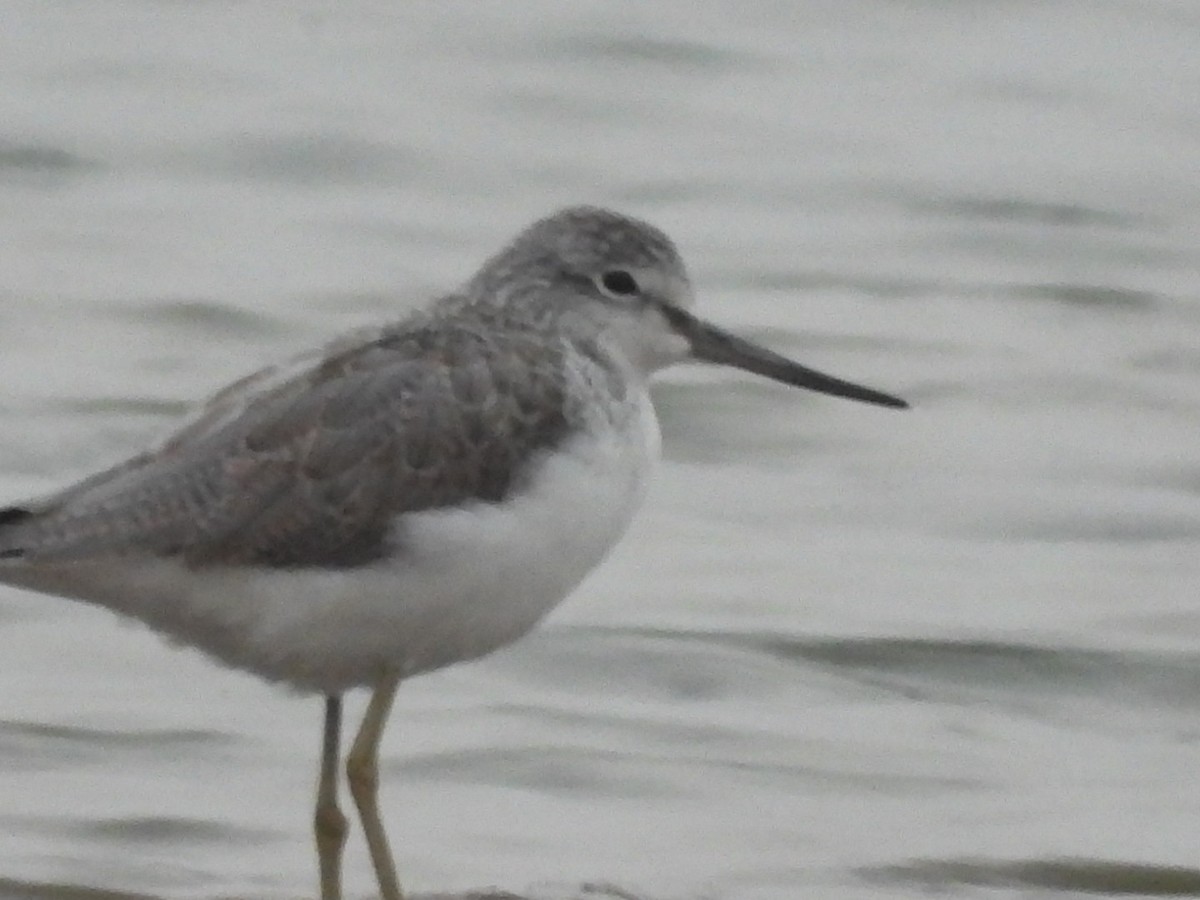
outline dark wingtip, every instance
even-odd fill
[[[26,508],[17,506],[0,508],[0,526],[17,523],[25,520],[35,515],[32,511]]]
[[[30,510],[22,507],[14,506],[0,509],[0,527],[19,523],[30,518],[35,514]],[[19,547],[0,547],[0,560],[18,559],[25,556],[25,550]]]

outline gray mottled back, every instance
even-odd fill
[[[179,556],[196,565],[244,563],[283,567],[356,565],[382,555],[388,526],[397,514],[477,502],[499,502],[517,486],[540,450],[552,449],[570,430],[564,392],[563,345],[530,332],[489,330],[487,321],[460,314],[451,319],[423,316],[384,331],[377,339],[336,355],[250,401],[238,416],[209,427],[203,417],[160,448],[34,506],[0,512],[0,555],[45,561],[130,553]]]
[[[367,563],[389,552],[388,536],[400,514],[468,504],[500,502],[525,482],[541,454],[554,448],[598,410],[617,409],[625,395],[627,374],[600,339],[605,319],[594,279],[609,266],[656,266],[682,274],[682,265],[667,237],[649,225],[603,210],[578,206],[537,222],[486,264],[464,289],[391,327],[338,344],[300,369],[268,369],[242,380],[215,396],[202,413],[163,445],[41,501],[0,510],[0,559],[35,565],[119,555],[172,556],[193,565],[246,564],[280,567],[344,567]]]

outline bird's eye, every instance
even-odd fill
[[[616,269],[604,272],[599,279],[600,287],[605,294],[614,297],[630,297],[639,293],[639,287],[637,281],[628,271]]]

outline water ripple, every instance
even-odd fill
[[[922,860],[904,864],[860,869],[859,874],[867,880],[919,886],[931,892],[940,892],[962,886],[1106,895],[1132,895],[1152,897],[1200,896],[1200,869],[1095,859],[1063,858],[1042,859],[1034,858],[1013,860],[958,859],[940,860]]]

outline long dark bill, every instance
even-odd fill
[[[676,307],[665,304],[660,308],[668,322],[675,331],[690,341],[694,357],[698,360],[734,367],[790,385],[845,398],[897,409],[909,408],[907,402],[894,396],[830,376],[803,366],[769,350],[732,335]]]

